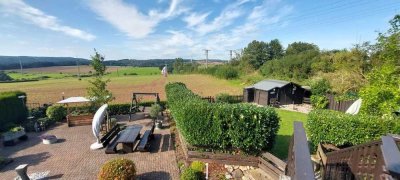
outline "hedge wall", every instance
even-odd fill
[[[181,83],[170,83],[166,85],[166,90],[168,105],[172,115],[176,122],[178,128],[188,143],[194,146],[218,149],[238,149],[247,153],[256,154],[264,150],[268,150],[272,148],[276,134],[279,128],[279,117],[273,108],[267,107],[258,107],[253,105],[245,104],[209,103],[201,99],[202,98],[186,88],[185,84]]]
[[[128,114],[129,114],[129,112],[131,104],[125,103],[127,104],[110,104],[108,107],[108,111],[110,115]],[[150,101],[146,102],[140,102],[139,105],[142,106],[150,107],[151,105],[155,103],[156,102]],[[166,105],[166,102],[164,101],[160,101],[160,104],[164,109]]]
[[[314,146],[315,146],[320,142],[333,144],[337,146],[348,146],[360,144],[373,140],[379,139],[383,135],[389,133],[400,134],[400,119],[396,119],[392,117],[385,118],[360,114],[358,115],[352,115],[341,112],[328,110],[314,110],[308,114],[307,129],[307,134]]]
[[[0,131],[6,131],[10,128],[16,125],[21,124],[26,120],[28,114],[28,110],[26,106],[25,105],[26,101],[26,97],[24,100],[25,102],[21,102],[23,101],[17,97],[20,96],[26,96],[26,93],[18,91],[14,91],[10,92],[1,92],[0,95]]]

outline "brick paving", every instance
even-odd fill
[[[0,170],[0,180],[14,179],[16,176],[14,169],[21,164],[29,163],[28,174],[49,171],[48,175],[49,179],[96,179],[99,170],[102,164],[111,159],[116,158],[126,158],[134,161],[136,165],[137,171],[138,179],[179,179],[179,171],[177,166],[175,152],[173,142],[168,128],[154,131],[155,137],[151,144],[151,148],[150,152],[137,152],[125,154],[105,154],[103,149],[94,151],[90,150],[90,146],[95,140],[91,130],[91,126],[67,127],[65,122],[43,133],[28,133],[29,140],[24,142],[19,143],[15,146],[9,147],[0,147],[0,155],[13,158],[14,162]],[[47,145],[42,144],[39,136],[44,133],[55,135],[61,140],[57,144]],[[128,124],[139,124],[143,125],[142,133],[150,127],[151,119],[143,119],[130,122],[124,121]],[[128,118],[125,116],[119,116],[118,120]]]

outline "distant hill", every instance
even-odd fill
[[[20,67],[20,61],[21,61],[23,68],[35,68],[57,66],[73,66],[78,63],[81,65],[86,65],[90,64],[90,60],[81,58],[65,57],[45,57],[23,56],[0,56],[0,70],[19,69]],[[146,60],[124,59],[119,60],[109,60],[105,61],[105,65],[120,66],[125,66],[148,67],[158,67],[166,65],[164,64],[172,65],[175,59],[150,59]],[[214,60],[209,60],[210,64],[212,62],[222,63],[222,60],[218,60],[212,59]],[[184,61],[188,62],[191,60],[186,59]],[[200,63],[203,61],[194,60]]]

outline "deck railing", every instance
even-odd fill
[[[400,152],[396,144],[395,139],[391,136],[384,136],[379,140],[367,143],[350,147],[336,151],[326,153],[325,156],[325,163],[323,159],[323,166],[324,170],[323,175],[323,179],[400,179]]]
[[[294,132],[289,146],[288,159],[287,165],[285,171],[285,175],[291,177],[291,179],[300,180],[310,180],[315,179],[314,173],[309,150],[308,143],[306,136],[305,130],[302,122],[294,122]]]

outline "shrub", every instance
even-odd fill
[[[204,172],[204,171],[206,167],[204,163],[200,161],[193,161],[191,164],[190,168],[196,171],[200,172]]]
[[[323,95],[312,95],[310,98],[311,103],[314,108],[318,109],[322,109],[326,108],[329,102],[327,97]]]
[[[380,136],[390,133],[394,133],[396,134],[400,133],[400,120],[392,117],[388,117],[384,118],[375,116],[365,115],[366,114],[352,115],[340,112],[328,110],[315,110],[309,113],[307,124],[308,136],[315,147],[319,143],[330,143],[339,146],[345,146],[356,145],[380,138]]]
[[[158,114],[162,111],[162,107],[158,104],[156,103],[152,105],[151,108],[149,115],[154,119],[158,117]]]
[[[313,95],[325,95],[330,92],[331,88],[329,81],[325,79],[321,79],[316,81],[312,83],[311,84],[311,91]]]
[[[0,116],[1,114],[0,122],[1,126],[0,127],[0,131],[7,131],[9,127],[11,127],[15,125],[16,124],[21,124],[26,121],[27,116],[28,114],[28,110],[26,106],[25,107],[26,99],[21,99],[17,97],[22,96],[26,96],[26,93],[18,91],[13,91],[11,92],[1,92],[0,95]]]
[[[234,79],[238,77],[239,75],[239,71],[236,69],[230,66],[220,66],[216,69],[215,74],[215,76],[219,78],[226,79]]]
[[[108,107],[109,116],[110,115],[116,115],[125,114],[129,114],[129,112],[131,104],[110,104]],[[151,101],[147,102],[140,102],[139,104],[140,106],[144,106],[148,107],[154,104],[154,102]],[[166,106],[166,102],[165,101],[161,101],[159,104],[162,108]]]
[[[258,107],[253,105],[245,104],[209,103],[201,99],[202,98],[191,91],[182,83],[169,83],[166,87],[166,92],[169,106],[172,116],[175,120],[178,128],[187,142],[193,146],[217,149],[228,149],[232,148],[242,150],[247,153],[252,153],[256,154],[262,151],[272,148],[276,134],[279,128],[279,117],[273,108],[269,107]]]
[[[239,103],[242,101],[234,96],[232,96],[226,93],[219,93],[221,94],[217,94],[216,97],[216,102],[221,102],[234,104],[232,103]]]
[[[53,105],[53,106],[48,107],[46,111],[46,114],[48,118],[53,120],[57,122],[59,122],[61,121],[66,117],[67,113],[66,109],[62,106],[57,105]]]
[[[195,170],[191,168],[186,168],[182,173],[180,179],[183,180],[203,180],[205,179],[203,173]]]
[[[119,158],[121,159],[117,159],[111,160],[107,162],[102,166],[98,175],[98,179],[101,180],[112,180],[116,179],[127,180],[135,179],[136,171],[135,165],[133,161],[127,159]]]

